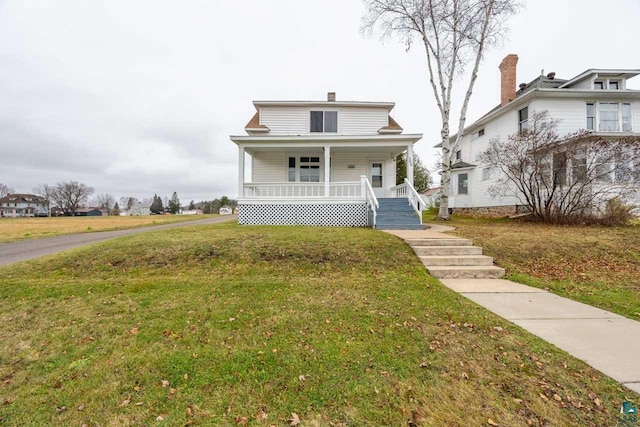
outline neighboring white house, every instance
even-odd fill
[[[0,217],[23,217],[48,216],[47,200],[42,197],[30,194],[8,194],[7,196],[0,198]]]
[[[435,187],[427,190],[422,194],[422,198],[428,207],[435,207],[438,205],[441,195],[441,187]]]
[[[616,69],[590,69],[568,80],[557,78],[554,72],[542,75],[527,83],[521,83],[516,91],[516,68],[518,57],[512,54],[504,58],[499,68],[501,72],[501,103],[465,129],[459,150],[455,154],[455,162],[452,167],[449,207],[457,213],[511,214],[517,211],[519,202],[514,196],[499,199],[490,197],[487,190],[496,180],[497,172],[477,162],[477,156],[487,149],[490,140],[497,137],[504,140],[510,135],[527,128],[529,119],[535,111],[548,111],[550,117],[560,119],[557,131],[562,135],[585,129],[604,136],[640,135],[640,90],[627,89],[627,80],[640,74],[640,70]]]
[[[239,148],[239,175],[238,220],[240,224],[289,224],[335,226],[371,226],[375,220],[376,199],[412,195],[405,184],[396,189],[395,159],[400,153],[408,152],[408,158],[413,159],[413,144],[422,138],[422,134],[403,134],[403,128],[389,115],[395,104],[391,102],[336,101],[334,92],[330,92],[326,101],[254,101],[256,112],[244,129],[248,135],[229,137]],[[407,176],[413,177],[413,165],[409,163]]]
[[[226,205],[221,207],[220,206],[219,213],[221,215],[229,215],[233,214],[233,210],[230,206]]]

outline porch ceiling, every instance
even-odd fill
[[[400,146],[348,146],[344,147],[340,146],[331,146],[330,149],[331,155],[343,153],[368,154],[380,154],[389,155],[394,157],[406,151],[407,147],[406,145]],[[322,154],[324,151],[324,147],[318,146],[301,145],[299,146],[273,147],[274,146],[264,147],[248,147],[244,150],[251,155],[256,153],[273,152],[294,152],[315,153]]]

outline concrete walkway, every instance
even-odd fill
[[[610,312],[564,298],[543,290],[500,279],[441,279],[444,285],[482,306],[563,350],[580,359],[634,391],[640,393],[640,323]],[[404,239],[418,238],[449,239],[455,236],[441,234],[454,228],[437,224],[424,231],[404,230],[389,230],[388,232]]]
[[[0,267],[13,263],[23,261],[93,243],[110,239],[147,232],[188,226],[212,224],[237,220],[237,215],[219,216],[218,217],[187,221],[151,226],[111,231],[98,231],[90,233],[84,233],[65,235],[47,238],[33,239],[15,242],[0,244]]]

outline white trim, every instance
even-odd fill
[[[362,204],[366,203],[365,199],[361,197],[357,198],[335,198],[306,198],[284,199],[265,199],[243,198],[238,198],[238,204],[251,205],[259,205],[263,204],[276,205],[302,205],[347,204]]]

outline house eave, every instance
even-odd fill
[[[418,141],[422,138],[423,134],[396,134],[348,135],[326,135],[251,135],[247,136],[243,135],[231,135],[230,138],[235,144],[254,143],[260,143],[267,146],[271,143],[298,143],[308,145],[327,143],[327,144],[336,143],[363,142],[368,143],[372,146],[380,145],[379,143],[399,142],[408,143],[414,143]]]
[[[258,101],[253,101],[253,105],[257,108],[262,107],[299,107],[303,106],[314,107],[321,107],[325,108],[330,107],[379,107],[386,108],[389,112],[394,108],[395,104],[394,102],[380,102],[358,101],[262,101],[256,100]]]
[[[621,78],[628,79],[632,78],[640,74],[640,69],[590,69],[569,80],[558,88],[562,89],[565,88],[581,81],[590,77],[598,78],[600,75],[613,76],[617,78]]]

